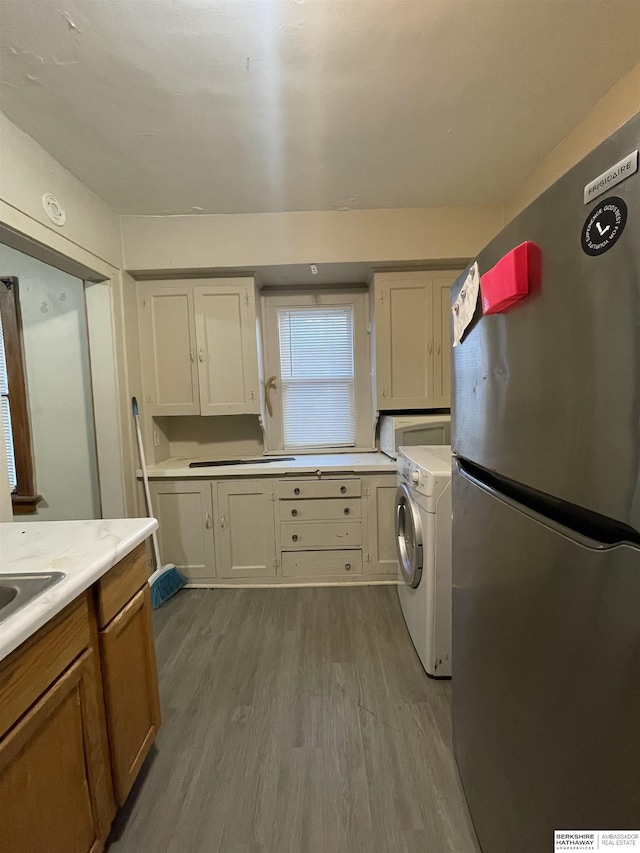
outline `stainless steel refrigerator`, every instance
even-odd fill
[[[554,829],[640,829],[640,172],[636,170],[640,140],[640,113],[591,153],[514,220],[477,258],[481,276],[522,241],[533,241],[542,251],[541,286],[502,313],[483,315],[479,306],[463,340],[453,351],[453,716],[455,755],[483,853],[547,853],[554,849]],[[451,290],[454,300],[464,280],[464,273]]]

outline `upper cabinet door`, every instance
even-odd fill
[[[260,413],[255,300],[253,285],[238,283],[231,280],[220,280],[209,286],[194,287],[196,333],[197,341],[197,363],[200,391],[200,411],[202,415]]]
[[[377,407],[379,411],[442,408],[450,408],[450,298],[449,289],[459,273],[455,272],[405,272],[390,274],[376,274],[374,281],[374,310]]]
[[[382,275],[375,278],[375,305],[377,404],[378,410],[433,408],[433,337],[431,281],[427,272]]]
[[[141,359],[145,403],[151,415],[185,415],[200,414],[198,387],[193,300],[193,287],[189,285],[166,286],[165,284],[145,283],[139,285],[139,311]]]
[[[438,408],[448,408],[451,404],[450,382],[451,366],[451,312],[450,287],[456,279],[459,273],[451,272],[433,279],[433,330],[434,346],[433,369],[433,407]]]

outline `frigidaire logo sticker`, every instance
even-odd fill
[[[627,206],[623,199],[616,197],[609,197],[601,202],[589,215],[584,224],[581,236],[581,243],[583,251],[589,256],[597,256],[607,251],[618,241],[625,227],[627,219]]]
[[[564,853],[564,851],[583,851],[587,850],[602,851],[640,851],[640,830],[555,830],[554,835],[554,853]]]

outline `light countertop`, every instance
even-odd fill
[[[284,462],[276,460],[255,464],[223,465],[193,468],[189,468],[190,462],[211,460],[215,457],[204,457],[200,459],[182,457],[172,458],[148,467],[148,477],[153,478],[215,478],[273,476],[324,473],[331,475],[343,473],[394,473],[396,469],[396,461],[379,452],[364,452],[362,453],[342,453],[295,456],[293,460]],[[289,456],[294,455],[283,452],[280,456]],[[266,455],[259,459],[270,459]]]
[[[0,624],[0,661],[9,654],[88,588],[157,528],[156,519],[132,519],[59,521],[24,523],[14,522],[0,523],[0,583],[3,575],[14,573],[44,573],[54,571],[65,572],[65,578],[35,598]]]

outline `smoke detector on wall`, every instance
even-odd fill
[[[45,193],[42,198],[43,207],[50,220],[57,226],[62,227],[66,222],[66,213],[57,199],[50,193]]]

